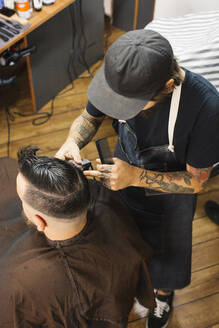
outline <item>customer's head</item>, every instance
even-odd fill
[[[141,29],[126,33],[116,40],[107,51],[105,58],[105,63],[101,70],[96,74],[88,89],[88,93],[89,101],[98,109],[107,115],[119,119],[129,119],[137,115],[149,102],[160,100],[161,96],[168,92],[181,82],[179,69],[170,44],[163,36],[156,32],[148,29]]]
[[[25,214],[28,219],[37,225],[39,231],[42,230],[37,224],[36,221],[39,217],[46,221],[50,221],[62,223],[69,223],[80,220],[86,214],[90,200],[90,195],[88,181],[80,170],[76,167],[68,162],[59,159],[54,157],[42,156],[37,156],[36,153],[40,148],[33,146],[28,146],[21,149],[18,153],[18,158],[19,172],[17,178],[17,191],[23,205],[23,209]]]

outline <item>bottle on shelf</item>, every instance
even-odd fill
[[[38,11],[42,10],[42,5],[43,1],[41,0],[34,0],[32,1],[33,5],[33,9],[36,11]]]
[[[15,0],[16,5],[16,9],[18,16],[25,19],[29,19],[31,17],[32,13],[32,9],[30,5],[30,1],[28,0]]]
[[[15,0],[4,0],[3,3],[4,1],[4,6],[10,9],[14,9],[15,6],[14,1]]]
[[[43,0],[43,5],[51,5],[55,3],[55,0]]]
[[[0,0],[0,9],[4,7],[4,0]]]

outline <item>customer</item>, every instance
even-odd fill
[[[147,264],[151,255],[151,248],[140,238],[135,225],[123,206],[114,196],[112,192],[93,181],[88,181],[81,171],[72,164],[53,157],[41,156],[36,155],[37,147],[29,146],[20,150],[18,156],[19,172],[17,178],[17,191],[22,203],[24,213],[28,227],[21,218],[7,216],[7,210],[0,212],[0,327],[5,328],[49,328],[109,328],[126,327],[129,313],[136,297],[141,304],[149,308],[153,307],[153,290],[148,273]],[[9,209],[14,205],[6,202]]]

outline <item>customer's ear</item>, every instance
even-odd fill
[[[44,218],[39,215],[35,215],[35,219],[34,217],[35,220],[34,220],[37,227],[38,232],[39,231],[42,231],[42,233],[45,229],[47,225],[47,224]]]

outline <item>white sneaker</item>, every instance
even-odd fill
[[[174,292],[172,292],[171,295],[165,296],[167,295],[162,295],[156,294],[155,298],[156,304],[155,308],[153,310],[149,315],[149,316],[146,321],[146,328],[164,328],[168,326],[168,324],[172,307]]]
[[[133,306],[133,312],[139,316],[141,318],[146,317],[148,315],[149,311],[149,309],[143,306],[139,303],[137,299],[136,298]]]

